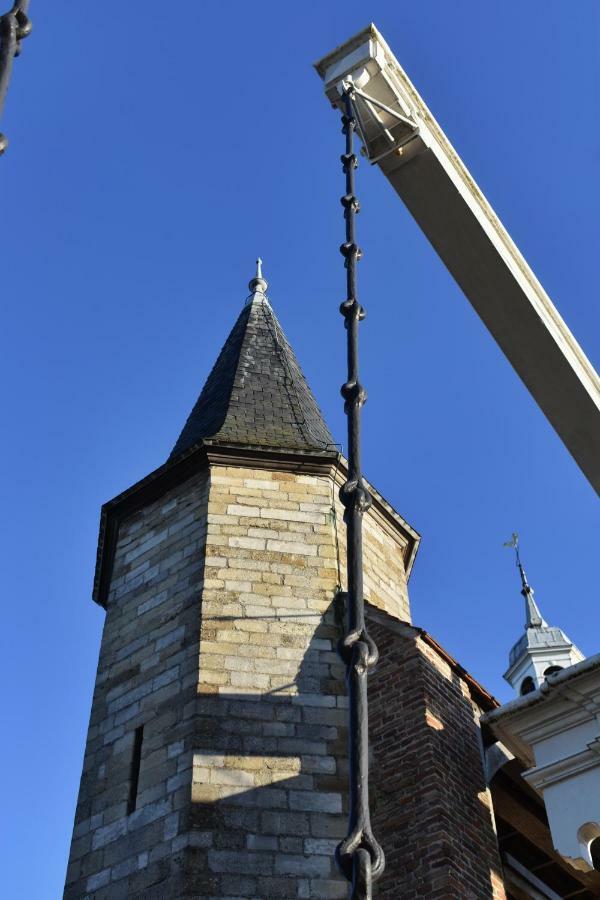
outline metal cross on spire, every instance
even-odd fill
[[[512,532],[511,539],[503,544],[504,547],[515,549],[516,563],[521,576],[523,589],[528,587],[526,576],[523,568],[521,562],[519,548],[519,537],[517,532]]]
[[[525,571],[521,561],[519,546],[519,536],[515,531],[509,541],[505,542],[503,546],[515,549],[516,565],[519,570],[522,586],[521,593],[525,599],[526,613],[526,628],[538,628],[544,626],[545,622],[534,599],[534,593],[533,588],[529,585]]]
[[[13,60],[20,54],[21,42],[31,31],[31,24],[27,14],[30,0],[15,0],[12,9],[0,17],[0,114],[1,114],[9,84]],[[5,136],[0,132],[0,155],[6,150],[8,142]]]

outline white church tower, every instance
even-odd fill
[[[519,554],[517,536],[513,535],[511,545],[515,548],[522,586],[521,592],[525,600],[525,632],[513,646],[509,655],[509,668],[503,676],[519,695],[525,695],[539,688],[547,676],[580,662],[585,658],[580,651],[560,628],[549,625],[542,616],[534,598],[534,592],[527,579]]]
[[[548,883],[550,869],[535,868],[536,890],[526,896],[563,897],[600,897],[600,705],[600,652],[586,658],[561,629],[547,624],[540,613],[519,557],[518,538],[515,534],[508,546],[515,548],[526,611],[525,633],[510,651],[510,665],[504,677],[518,693],[517,697],[486,714],[481,720],[488,735],[490,750],[493,741],[500,742],[505,762],[500,766],[506,775],[511,766],[544,803],[544,810],[539,810],[541,822],[546,815],[552,844],[545,847],[568,864],[567,872],[579,872],[586,890],[551,890]],[[538,889],[544,881],[546,892]]]

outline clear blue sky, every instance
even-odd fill
[[[595,0],[532,0],[433,2],[256,3],[147,0],[124,4],[31,1],[35,29],[17,62],[2,127],[12,144],[0,163],[3,423],[2,616],[2,894],[12,900],[53,900],[61,895],[103,618],[90,599],[100,505],[164,461],[245,298],[255,256],[263,256],[272,302],[336,436],[344,441],[345,426],[338,386],[344,379],[344,333],[337,307],[343,296],[340,131],[310,64],[373,19],[383,33],[592,361],[600,359],[598,280],[600,7]],[[361,333],[363,377],[370,396],[365,412],[364,460],[367,476],[424,537],[410,587],[413,616],[498,697],[511,696],[501,678],[510,646],[522,630],[523,612],[513,560],[502,544],[516,528],[521,534],[524,561],[544,614],[590,654],[600,649],[597,612],[598,510],[592,490],[382,175],[363,163],[359,172],[362,299],[369,313]]]

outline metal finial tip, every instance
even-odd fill
[[[518,533],[513,532],[510,541],[504,543],[504,547],[515,549],[516,565],[519,571],[521,579],[522,587],[522,592],[524,594],[532,590],[529,586],[525,572],[521,562],[519,544],[519,538]]]
[[[531,628],[545,627],[547,623],[545,622],[535,601],[533,588],[529,585],[525,571],[521,561],[519,549],[519,537],[517,533],[513,533],[510,541],[505,543],[503,546],[515,549],[516,559],[516,565],[520,574],[522,588],[521,593],[525,599],[526,615],[526,621],[525,625],[526,629]]]
[[[256,275],[249,283],[249,288],[252,293],[259,293],[266,294],[266,292],[268,285],[267,281],[263,278],[262,269],[263,260],[259,257],[256,261]]]

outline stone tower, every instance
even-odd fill
[[[346,825],[346,689],[335,649],[343,613],[336,598],[343,581],[344,531],[337,505],[337,487],[345,478],[345,466],[267,298],[261,271],[250,283],[251,293],[166,464],[103,507],[94,594],[106,613],[64,898],[133,898],[346,897],[347,887],[333,867],[332,852]],[[369,607],[391,622],[410,622],[406,583],[418,544],[418,534],[373,490],[374,502],[365,523],[365,588]]]

